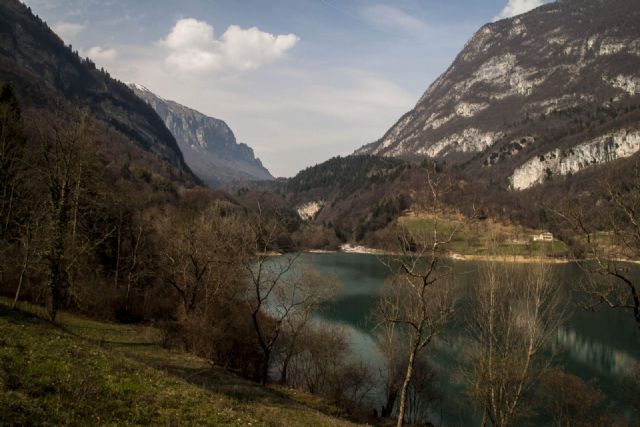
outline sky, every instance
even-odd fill
[[[302,169],[337,155],[348,155],[361,146],[380,138],[400,116],[411,109],[426,89],[450,64],[469,38],[485,23],[519,14],[542,5],[546,0],[148,0],[22,0],[44,19],[65,42],[122,81],[142,84],[161,97],[172,100],[227,122],[240,142],[248,144],[274,176],[292,176]]]

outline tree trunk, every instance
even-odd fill
[[[405,378],[402,386],[400,398],[398,415],[397,422],[397,427],[402,427],[406,410],[406,406],[408,395],[408,390],[412,377],[416,354],[418,350],[418,344],[416,343],[412,348],[409,357]]]
[[[55,222],[51,245],[49,251],[49,275],[48,284],[50,291],[48,307],[48,313],[51,321],[55,321],[62,293],[63,279],[63,267],[62,267],[64,252],[64,233],[68,223],[68,219],[66,209],[68,192],[66,184],[63,184],[60,189],[60,194],[58,200],[53,199],[55,204],[54,219]]]
[[[116,263],[114,277],[114,281],[115,289],[118,289],[120,263],[121,241],[122,220],[123,221],[122,215],[121,211],[119,218],[118,229],[116,251]]]
[[[392,415],[396,400],[398,395],[398,391],[396,387],[394,386],[393,390],[388,391],[387,397],[386,404],[384,407],[384,411],[381,413],[381,417],[388,417]]]
[[[271,351],[265,348],[264,350],[263,348],[264,353],[263,358],[263,363],[260,381],[261,385],[266,385],[268,379],[270,356]]]
[[[71,237],[72,246],[75,247],[75,243],[77,227],[77,219],[79,207],[80,186],[81,182],[82,169],[82,165],[80,165],[78,171],[77,179],[76,182],[75,191],[73,195],[73,203],[72,226],[72,239]]]
[[[31,246],[30,242],[31,238],[31,234],[30,225],[27,225],[27,233],[25,245],[25,255],[23,261],[22,267],[13,303],[11,308],[14,309],[16,308],[20,295],[21,289],[29,262]]]
[[[259,314],[259,307],[252,312],[252,319],[254,327],[258,340],[258,342],[263,352],[263,361],[261,369],[260,378],[260,385],[266,385],[268,374],[270,358],[270,348],[268,344],[263,337],[258,318]]]
[[[24,265],[20,275],[18,284],[13,302],[11,308],[14,309],[16,308],[19,298],[25,270]]]
[[[126,295],[125,300],[125,310],[128,314],[129,308],[130,293],[132,285],[132,275],[137,263],[137,255],[140,241],[142,232],[142,226],[140,226],[139,229],[135,244],[133,249],[132,262],[128,272],[127,283]]]
[[[12,204],[13,206],[14,190],[15,184],[12,183],[11,188],[9,199],[8,208],[6,214],[6,220],[4,225],[3,234],[3,235],[7,233],[11,221],[12,209],[13,209]]]
[[[287,356],[283,362],[283,364],[281,372],[280,383],[282,384],[286,384],[287,380],[288,372],[289,356],[288,358]]]
[[[48,304],[48,311],[49,317],[52,322],[55,320],[59,306],[61,295],[62,280],[61,257],[56,254],[54,254],[49,262],[49,288],[50,292]]]

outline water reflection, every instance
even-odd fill
[[[630,353],[626,351],[613,348],[605,344],[580,335],[578,330],[561,327],[557,330],[557,335],[554,345],[555,352],[562,352],[565,358],[571,358],[573,362],[581,363],[585,368],[596,371],[601,374],[611,377],[621,378],[629,374],[630,368],[639,360]]]
[[[640,334],[630,316],[620,311],[609,310],[593,313],[571,307],[575,309],[558,332],[549,350],[557,354],[555,364],[587,381],[595,381],[612,403],[624,413],[628,413],[631,409],[620,394],[618,384],[632,365],[640,360]],[[304,254],[301,258],[302,262],[311,266],[323,274],[336,274],[344,285],[338,298],[325,306],[319,314],[321,321],[344,327],[349,337],[354,355],[365,359],[372,364],[375,373],[379,372],[382,359],[374,341],[370,313],[377,302],[380,290],[389,274],[388,270],[376,256],[356,254],[335,253],[331,254]],[[451,325],[443,336],[434,342],[429,352],[430,359],[443,393],[442,412],[434,420],[442,419],[444,425],[477,425],[478,416],[469,406],[465,398],[465,388],[463,375],[465,347],[467,343],[463,327],[459,322]],[[568,301],[580,301],[575,285],[584,279],[584,273],[575,265],[552,266],[566,289]],[[477,279],[478,262],[454,262],[452,266],[457,273],[457,287],[463,297],[469,284]],[[380,407],[383,398],[380,387],[370,398],[371,407]]]

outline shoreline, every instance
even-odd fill
[[[576,262],[578,261],[574,259],[562,258],[556,258],[541,256],[508,255],[466,255],[455,253],[449,253],[446,258],[463,261],[482,261],[489,262],[493,261],[514,263],[529,264],[539,263],[550,264],[566,264]]]
[[[542,263],[549,264],[569,264],[587,260],[583,260],[571,258],[556,258],[544,256],[508,255],[486,255],[464,254],[453,252],[443,254],[443,258],[461,261],[478,261],[489,262],[493,261],[526,264]],[[383,256],[401,256],[400,252],[368,247],[361,245],[344,244],[337,250],[310,249],[300,251],[305,253],[322,254],[338,253],[359,254]],[[611,261],[634,264],[640,265],[640,260],[618,259],[612,259]]]
[[[578,261],[577,260],[565,258],[558,258],[518,255],[482,255],[462,254],[450,252],[444,255],[444,258],[460,261],[483,261],[487,262],[492,261],[506,262],[528,264],[536,263],[557,264],[566,264]],[[398,252],[368,247],[360,245],[342,244],[339,250],[324,250],[316,249],[303,251],[303,252],[320,254],[327,253],[339,253],[362,254],[384,256],[397,256],[402,255]],[[637,261],[628,261],[631,262],[639,262]]]

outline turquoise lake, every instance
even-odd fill
[[[554,364],[588,381],[594,381],[610,400],[613,410],[624,417],[630,417],[633,410],[618,393],[619,385],[625,373],[633,363],[640,361],[640,331],[629,313],[620,310],[604,309],[593,312],[575,306],[574,301],[580,301],[583,297],[576,284],[585,279],[585,273],[575,264],[560,264],[552,266],[560,284],[566,288],[567,302],[570,313],[566,321],[558,331],[548,351],[554,353]],[[390,273],[376,256],[363,254],[341,253],[304,253],[299,260],[299,265],[310,266],[323,275],[335,274],[340,280],[342,285],[338,297],[326,306],[318,315],[319,321],[341,326],[347,331],[354,357],[365,360],[376,373],[381,362],[381,357],[373,339],[373,327],[370,314],[378,299],[380,291]],[[453,322],[428,351],[428,357],[435,371],[437,384],[442,397],[438,410],[431,416],[434,423],[450,426],[479,425],[479,416],[471,408],[465,396],[465,386],[461,373],[465,340],[464,329]],[[464,293],[465,286],[476,280],[481,262],[451,261],[460,293]],[[367,404],[379,410],[384,402],[379,388],[370,394]]]

